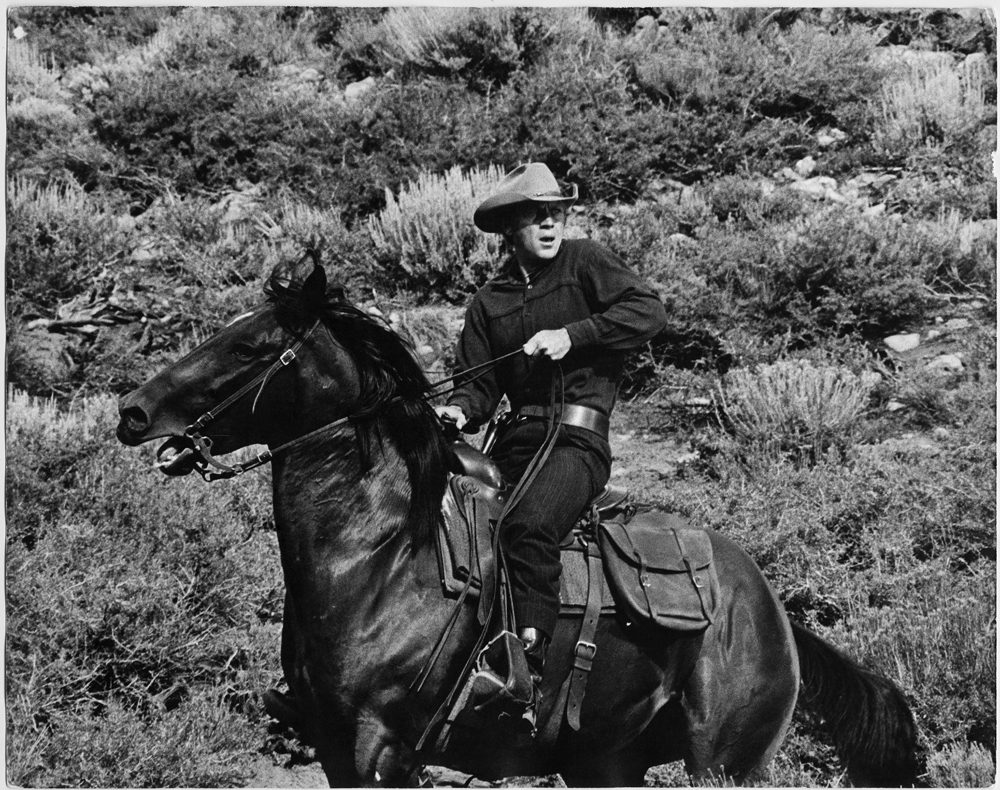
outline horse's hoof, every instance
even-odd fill
[[[281,692],[275,689],[270,689],[261,693],[261,699],[265,712],[274,719],[284,726],[295,729],[300,719],[299,710],[294,697],[290,694]]]

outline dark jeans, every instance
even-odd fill
[[[506,555],[511,584],[514,611],[518,628],[533,626],[551,636],[554,632],[559,609],[559,578],[561,570],[559,543],[571,530],[586,505],[603,489],[609,478],[611,458],[610,447],[605,439],[587,430],[564,425],[548,459],[518,504],[504,521],[500,539]],[[547,424],[541,420],[529,420],[510,427],[498,441],[492,456],[509,483],[518,480],[544,440]]]

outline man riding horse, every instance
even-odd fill
[[[531,163],[514,168],[474,213],[474,222],[482,232],[501,234],[510,254],[499,273],[477,292],[468,308],[457,348],[457,372],[471,370],[520,348],[524,352],[458,385],[437,415],[470,433],[492,417],[504,394],[511,404],[511,413],[491,453],[507,482],[518,482],[545,440],[552,411],[561,426],[552,451],[515,508],[504,519],[500,538],[510,579],[515,619],[532,674],[540,678],[559,611],[560,541],[569,533],[585,506],[603,489],[609,478],[611,458],[607,431],[626,354],[661,332],[666,320],[664,306],[651,289],[613,253],[589,239],[565,239],[567,211],[577,198],[577,186],[566,195],[545,163]]]

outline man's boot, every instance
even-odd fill
[[[537,704],[541,696],[540,688],[545,662],[549,638],[543,631],[534,627],[525,627],[518,630],[518,637],[524,646],[524,652],[532,680],[533,689],[532,702],[523,715],[524,722],[531,727],[531,732],[535,732]]]

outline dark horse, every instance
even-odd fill
[[[564,725],[554,737],[515,740],[493,732],[452,742],[443,752],[416,752],[419,737],[458,677],[479,630],[474,606],[464,606],[454,637],[417,694],[411,690],[456,605],[442,595],[433,539],[446,483],[448,445],[426,400],[428,381],[401,339],[328,288],[320,266],[299,287],[272,275],[265,304],[235,321],[120,402],[119,440],[131,445],[171,436],[160,457],[172,473],[183,473],[250,444],[268,444],[273,451],[273,502],[286,590],[282,665],[301,713],[302,734],[315,748],[331,785],[404,785],[413,781],[420,762],[445,765],[486,778],[559,772],[568,784],[641,786],[647,767],[682,759],[695,779],[715,776],[738,782],[771,760],[786,733],[801,684],[805,703],[826,721],[852,782],[868,785],[909,786],[918,778],[914,719],[894,684],[865,670],[812,633],[792,623],[761,573],[745,552],[721,534],[710,533],[722,588],[720,615],[701,633],[638,632],[613,616],[600,619],[597,649],[578,732]],[[570,669],[580,619],[564,615],[554,637],[542,697],[541,721]]]

